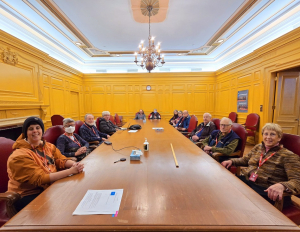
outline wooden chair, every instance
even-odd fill
[[[115,126],[116,124],[116,123],[113,116],[111,115],[110,114],[110,119],[109,119]]]
[[[248,133],[248,137],[253,136],[254,138],[254,144],[256,144],[256,140],[255,135],[256,137],[256,131],[257,133],[259,129],[259,125],[260,117],[259,115],[255,113],[252,113],[248,115],[247,116],[245,124],[243,124]]]
[[[189,138],[192,131],[197,127],[198,121],[197,117],[194,115],[192,115],[190,121],[189,126],[186,132],[185,130],[184,133],[182,130],[181,133],[183,134],[187,137]]]
[[[80,120],[76,120],[78,121],[75,121],[75,129],[74,133],[79,134],[79,130],[80,128],[84,123],[84,122]]]
[[[229,155],[230,158],[231,157],[242,157],[244,152],[245,147],[247,138],[247,132],[243,126],[239,124],[235,123],[233,123],[232,128],[233,131],[241,138],[238,144],[236,151]],[[213,153],[212,157],[218,161],[219,163],[219,158],[222,156],[228,156],[218,152],[214,152],[216,153]],[[236,171],[239,174],[240,171],[239,166]]]
[[[219,130],[220,130],[220,119],[216,118],[213,118],[212,121],[216,126],[216,129]]]
[[[115,122],[118,127],[122,127],[124,124],[116,112],[114,119]]]
[[[232,120],[233,123],[237,123],[237,113],[235,112],[231,112],[228,117],[228,118]]]
[[[96,126],[98,130],[99,132],[100,130],[100,121],[101,117],[99,117],[97,118],[95,124],[96,122]]]
[[[0,149],[1,147],[0,156],[0,209],[0,227],[4,224],[13,216],[17,213],[16,209],[14,208],[14,204],[17,200],[21,198],[21,197],[18,193],[12,192],[7,192],[8,183],[9,177],[8,179],[7,168],[7,162],[8,158],[13,151],[12,147],[15,141],[2,137],[0,137]]]
[[[63,121],[64,117],[60,115],[53,115],[51,118],[52,126],[59,125],[63,125]]]
[[[63,134],[65,132],[62,125],[55,125],[57,126],[53,126],[47,129],[43,136],[43,137],[46,141],[55,145],[56,145],[56,142],[59,136]]]
[[[282,209],[283,207],[283,200],[281,201],[276,201],[275,206],[277,208],[286,216],[295,223],[295,224],[300,225],[300,205],[296,203],[296,202],[292,200],[292,205],[286,208]],[[288,134],[284,133],[282,138],[280,142],[284,147],[296,154],[300,156],[300,136],[296,135]],[[284,196],[288,196],[291,194],[285,193],[284,192]],[[300,198],[300,195],[296,195],[298,196],[293,196],[299,198]]]

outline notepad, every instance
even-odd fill
[[[127,132],[132,133],[134,133],[138,131],[139,130],[130,130]]]

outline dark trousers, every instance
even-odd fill
[[[36,194],[25,196],[20,199],[16,202],[15,203],[14,205],[16,210],[19,212],[21,210],[33,200],[41,193],[37,193],[39,194]]]
[[[250,187],[261,196],[266,200],[273,205],[276,203],[268,197],[268,193],[263,191],[267,189],[264,187],[262,187],[256,184],[252,181],[247,180],[245,177],[246,176],[238,176],[238,178],[248,185]],[[286,196],[285,195],[284,200],[283,208],[290,206],[291,202],[291,198],[290,196]]]

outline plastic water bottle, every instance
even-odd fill
[[[144,147],[144,151],[149,151],[149,143],[145,137]]]
[[[143,120],[143,123],[146,123],[146,116]]]

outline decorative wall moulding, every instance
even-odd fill
[[[7,47],[7,49],[0,47],[1,51],[2,49],[1,56],[1,60],[3,60],[3,62],[9,64],[13,65],[17,65],[18,63],[18,54],[16,52],[12,52],[10,49],[10,48]]]
[[[9,118],[4,119],[0,119],[0,128],[5,127],[12,126],[23,125],[24,121],[30,116],[25,116],[25,117]],[[33,117],[40,117],[37,115],[33,115]]]

